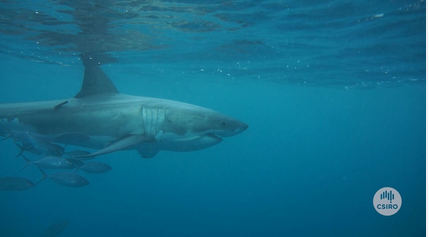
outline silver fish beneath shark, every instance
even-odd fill
[[[111,170],[112,168],[108,165],[104,163],[100,162],[93,162],[83,163],[83,162],[79,164],[78,165],[79,168],[75,171],[81,170],[87,173],[94,174],[98,174],[105,173]]]
[[[21,154],[21,156],[26,162],[26,164],[20,169],[22,170],[31,164],[35,165],[40,168],[45,169],[70,169],[77,168],[77,166],[75,162],[73,162],[73,160],[61,157],[50,156],[44,157],[35,161],[30,161],[28,158]]]
[[[62,221],[55,223],[48,227],[40,236],[41,237],[54,237],[58,235],[66,228],[69,223],[69,221]]]
[[[46,174],[43,170],[39,168],[39,169],[43,176],[42,180],[46,178],[50,179],[56,183],[64,186],[73,187],[81,187],[85,186],[89,184],[89,181],[83,177],[77,174],[68,172],[64,172],[51,174]]]
[[[1,177],[0,180],[0,191],[21,191],[29,189],[34,187],[38,182],[37,183],[33,183],[32,181],[25,178],[17,177]]]

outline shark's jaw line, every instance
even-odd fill
[[[183,152],[200,150],[220,143],[223,137],[236,135],[247,129],[247,125],[235,119],[209,109],[181,102],[163,99],[125,95],[120,93],[98,65],[86,64],[84,79],[80,92],[73,98],[63,100],[7,104],[0,104],[0,135],[14,138],[15,142],[20,143],[24,146],[33,146],[31,137],[41,138],[52,144],[72,145],[96,149],[92,155],[101,155],[127,149],[136,149],[142,157],[152,157],[162,150]]]

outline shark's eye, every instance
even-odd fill
[[[224,121],[222,121],[221,124],[224,128],[226,126],[226,122]]]

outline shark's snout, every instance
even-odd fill
[[[248,127],[248,125],[247,124],[237,120],[232,120],[228,122],[228,125],[222,129],[216,132],[214,133],[222,137],[228,137],[237,135],[245,131]]]
[[[234,135],[237,135],[245,131],[246,129],[247,131],[248,126],[247,124],[242,122],[238,121],[237,128]]]

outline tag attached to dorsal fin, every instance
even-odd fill
[[[69,103],[67,102],[69,101],[65,101],[61,102],[61,103],[54,106],[54,110],[56,110]]]
[[[99,65],[93,62],[89,62],[86,60],[84,60],[85,71],[84,72],[84,77],[81,89],[79,93],[74,98],[81,98],[89,96],[107,94],[115,94],[119,93],[117,89],[108,77],[99,66]]]

